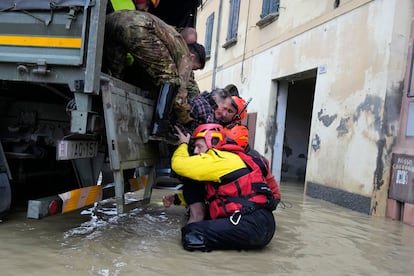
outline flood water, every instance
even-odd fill
[[[161,197],[170,192],[165,190],[154,190],[151,204],[122,215],[116,215],[115,208],[100,205],[66,214],[35,220],[25,218],[26,210],[16,210],[7,220],[0,223],[0,272],[2,276],[9,275],[224,275],[287,275],[413,275],[414,241],[414,227],[384,218],[373,217],[345,209],[330,203],[308,197],[303,194],[303,185],[282,182],[281,189],[286,208],[279,208],[274,212],[277,222],[277,231],[271,243],[265,249],[257,251],[238,251],[188,252],[182,249],[180,242],[180,228],[185,222],[185,209],[181,207],[164,208],[161,203]]]

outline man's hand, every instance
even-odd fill
[[[186,134],[183,133],[179,127],[175,126],[174,126],[177,132],[177,134],[174,134],[178,137],[179,143],[179,144],[184,143],[188,144],[190,140],[190,134],[186,133]]]
[[[168,194],[170,195],[163,196],[162,201],[163,201],[163,205],[164,207],[169,208],[172,204],[173,206],[174,198],[174,194]]]

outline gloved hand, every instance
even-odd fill
[[[276,199],[274,198],[269,200],[268,201],[267,208],[272,211],[276,210],[277,207],[280,201],[280,199]]]

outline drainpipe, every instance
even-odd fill
[[[216,76],[217,70],[218,51],[219,47],[219,40],[221,23],[222,11],[222,6],[223,0],[220,0],[219,7],[217,25],[216,39],[215,42],[216,44],[214,56],[213,71],[212,80],[212,84],[211,86],[213,90],[215,87]]]
[[[411,91],[412,80],[413,78],[414,60],[414,47],[412,47],[411,57],[411,61],[409,61],[410,63],[409,76],[407,88],[407,97],[410,98],[414,97],[414,95],[413,91]]]

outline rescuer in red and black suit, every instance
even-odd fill
[[[172,169],[179,175],[194,180],[199,181],[198,185],[206,185],[206,197],[209,202],[209,212],[211,219],[187,224],[182,229],[182,245],[187,250],[193,250],[208,251],[218,249],[253,249],[265,247],[272,240],[276,227],[275,219],[272,212],[278,203],[268,185],[259,166],[254,162],[253,158],[245,153],[244,149],[236,145],[226,144],[224,128],[218,124],[203,124],[196,128],[192,136],[194,140],[194,155],[190,155],[188,151],[188,145],[191,135],[183,133],[177,128],[180,144],[174,153],[172,159]]]

